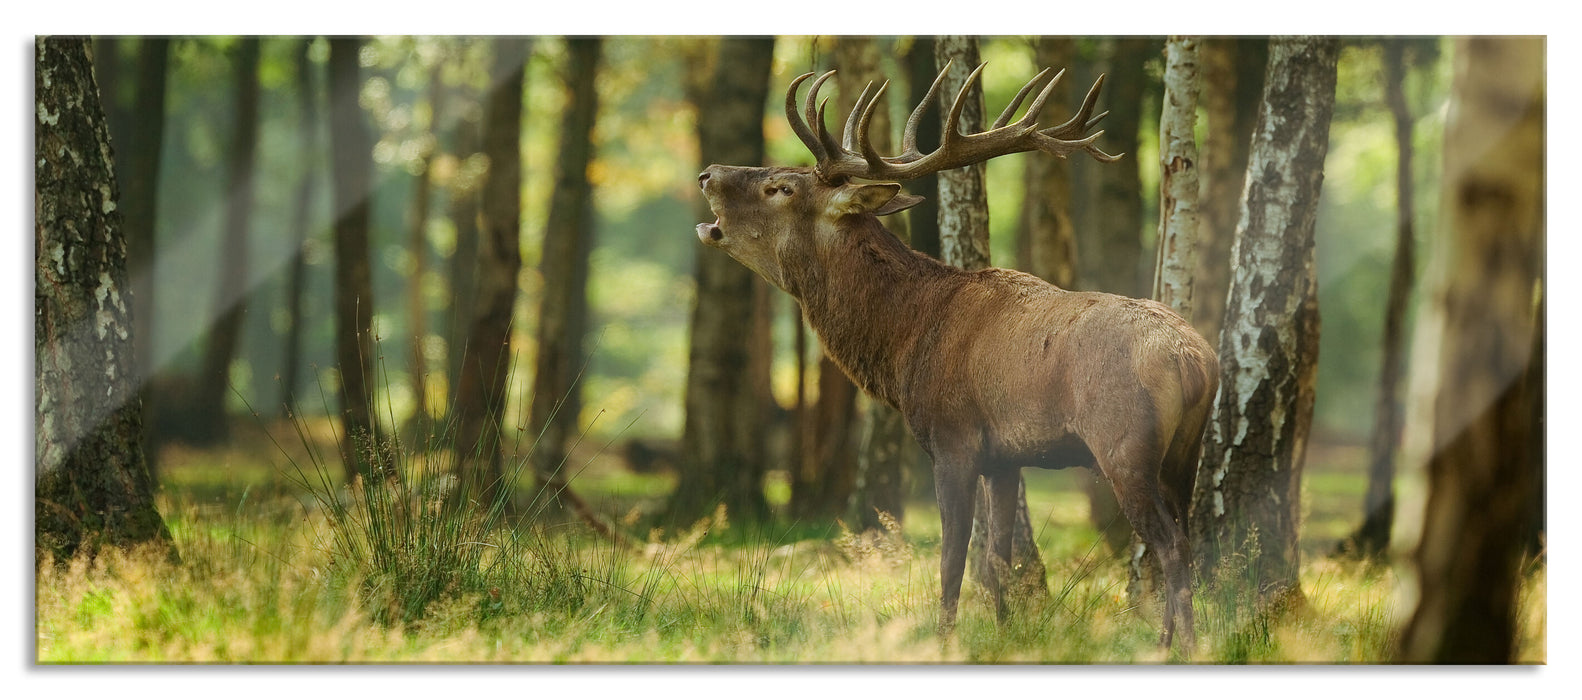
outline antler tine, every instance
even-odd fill
[[[1109,113],[1108,110],[1090,118],[1084,126],[1082,131],[1085,132],[1091,129],[1104,119]]]
[[[1026,83],[1009,103],[992,125],[989,130],[997,129],[1009,123],[1016,110],[1020,106],[1021,102],[1032,89],[1036,83],[1040,80],[1049,72],[1050,68],[1046,68]]]
[[[1061,138],[1077,136],[1089,129],[1108,112],[1091,119],[1089,118],[1096,104],[1105,76],[1101,74],[1090,89],[1077,113],[1064,123],[1047,129],[1040,130],[1040,133],[1056,138]]]
[[[800,115],[796,98],[798,87],[808,78],[816,74],[810,72],[799,76],[792,81],[786,93],[785,110],[787,119],[793,131],[816,158],[823,158],[822,147],[814,133],[806,121]]]
[[[1022,119],[1018,121],[1019,125],[1036,128],[1036,121],[1046,101],[1065,73],[1063,68],[1051,80],[1029,106]]]
[[[824,82],[834,75],[835,71],[831,70],[821,75],[814,81],[804,102],[803,109],[813,141],[818,144],[815,154],[817,158],[821,162],[833,155],[834,151],[826,146],[831,142],[827,137],[825,126],[821,115],[818,110],[817,96]],[[810,144],[810,151],[814,148]]]
[[[870,123],[876,106],[889,84],[887,79],[877,90],[863,110],[858,126],[858,133],[857,142],[864,158],[872,170],[881,172],[885,165],[883,156],[878,153],[872,145],[869,130]]]
[[[852,150],[855,146],[854,139],[856,135],[854,133],[870,91],[874,85],[870,80],[865,86],[862,92],[854,103],[843,130],[842,141],[842,147],[846,150]]]
[[[817,114],[817,130],[819,138],[831,160],[838,159],[842,152],[841,148],[827,129],[825,114],[829,98],[825,97],[818,105]]]
[[[917,147],[917,132],[922,116],[926,110],[933,102],[946,75],[953,62],[951,58],[939,73],[922,99],[915,107],[908,119],[903,134],[902,153],[894,160],[901,161],[915,160],[921,157]]]
[[[959,124],[960,116],[964,108],[966,95],[985,67],[987,63],[982,63],[975,68],[961,86],[951,107],[948,118],[942,127],[941,134],[941,149],[946,144],[956,141],[962,136],[959,132]]]

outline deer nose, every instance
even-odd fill
[[[707,184],[711,177],[711,175],[709,172],[705,171],[698,176],[698,180],[700,188],[706,188]]]

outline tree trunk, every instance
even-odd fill
[[[141,443],[142,430],[133,336],[136,331],[129,313],[126,250],[106,121],[92,72],[90,43],[82,38],[39,37],[35,44],[35,329],[35,566],[47,556],[59,560],[107,546],[127,547],[150,542],[171,549],[171,537],[155,507]]]
[[[577,433],[580,409],[578,377],[584,362],[583,345],[588,313],[587,286],[593,226],[592,195],[587,170],[594,154],[591,135],[597,114],[596,76],[601,50],[600,38],[567,38],[568,64],[565,68],[567,99],[561,126],[554,182],[539,269],[543,279],[543,294],[538,312],[537,357],[529,422],[530,438],[536,439],[529,462],[539,487],[551,486],[546,494],[563,493],[567,476],[563,465]],[[552,498],[550,507],[558,510],[561,506],[559,498]]]
[[[1071,206],[1069,163],[1066,159],[1031,155],[1024,157],[1024,192],[1018,238],[1018,262],[1020,268],[1062,288],[1072,289],[1076,281],[1076,239],[1070,212]],[[1037,66],[1061,70],[1072,64],[1075,56],[1074,39],[1044,37],[1037,40],[1035,52]],[[1056,114],[1074,112],[1070,97],[1071,80],[1063,79],[1050,95],[1047,109]]]
[[[313,39],[309,36],[298,43],[295,59],[299,88],[298,102],[299,120],[299,158],[301,175],[293,221],[294,244],[288,264],[287,301],[288,326],[284,344],[284,364],[279,381],[280,385],[279,404],[282,416],[296,413],[295,393],[300,383],[303,315],[302,310],[306,278],[305,249],[313,219],[311,215],[319,180],[318,165],[320,156],[318,99],[313,64],[309,56]]]
[[[1262,111],[1252,142],[1245,203],[1233,250],[1236,264],[1219,351],[1222,383],[1206,436],[1202,470],[1195,489],[1191,523],[1195,555],[1204,580],[1214,581],[1216,573],[1240,565],[1260,601],[1277,607],[1301,601],[1298,536],[1301,474],[1312,413],[1318,342],[1316,279],[1313,263],[1313,238],[1334,97],[1338,41],[1332,38],[1295,37],[1272,40]]]
[[[1194,139],[1198,98],[1199,38],[1174,36],[1166,40],[1164,85],[1159,134],[1160,200],[1159,226],[1153,296],[1184,318],[1191,319],[1193,302],[1193,278],[1198,220],[1198,150]],[[1135,601],[1145,590],[1160,591],[1162,578],[1156,557],[1150,554],[1141,539],[1134,534],[1130,550],[1129,592]],[[1178,523],[1185,531],[1190,523]]]
[[[1219,339],[1233,264],[1231,250],[1241,205],[1251,135],[1255,124],[1267,58],[1268,40],[1264,39],[1210,38],[1200,42],[1201,100],[1207,118],[1202,151],[1197,260],[1194,273],[1194,312],[1191,320],[1199,332],[1213,344]]]
[[[494,61],[483,126],[483,153],[488,157],[488,172],[481,189],[481,230],[476,271],[476,290],[452,416],[456,427],[454,447],[465,492],[484,503],[497,504],[510,497],[504,469],[504,420],[507,387],[515,365],[510,339],[521,259],[521,152],[525,65],[532,48],[527,40],[500,37],[494,41]]]
[[[213,307],[214,324],[210,327],[203,365],[194,398],[194,416],[200,420],[197,429],[199,442],[216,443],[228,440],[229,430],[225,402],[231,392],[230,367],[240,340],[248,293],[250,223],[254,199],[254,175],[259,126],[259,79],[260,39],[239,38],[234,54],[235,116],[233,138],[228,154],[228,181],[219,258],[216,264],[218,272]]]
[[[452,418],[449,422],[453,426],[465,359],[472,356],[466,345],[476,303],[477,289],[478,254],[480,239],[478,222],[481,184],[487,170],[478,166],[487,160],[480,151],[481,135],[480,105],[470,102],[458,117],[456,126],[455,153],[459,167],[450,184],[449,215],[456,229],[456,241],[450,262],[450,280],[451,306],[446,337],[448,404],[447,411]]]
[[[759,520],[769,513],[762,482],[766,459],[762,437],[763,380],[768,373],[754,364],[768,360],[761,352],[754,352],[751,334],[742,332],[754,326],[756,275],[721,251],[701,245],[696,246],[697,295],[692,318],[680,479],[667,507],[674,522],[689,523],[722,503],[733,518]],[[710,83],[693,91],[702,166],[715,163],[750,166],[764,163],[763,115],[768,96],[775,40],[767,38],[724,38],[719,44]],[[712,218],[706,207],[701,207],[697,216]]]
[[[374,356],[371,335],[373,306],[369,244],[372,154],[372,143],[366,118],[357,101],[362,82],[357,57],[364,40],[358,37],[330,38],[329,67],[332,166],[335,219],[334,244],[335,263],[336,359],[341,382],[342,420],[340,450],[348,481],[359,475],[383,477],[393,475],[393,467],[377,434],[372,412],[373,392],[371,381]]]
[[[1107,152],[1127,155],[1098,169],[1092,226],[1077,229],[1078,272],[1082,288],[1134,297],[1145,296],[1146,288],[1138,271],[1142,259],[1143,197],[1138,157],[1140,118],[1143,108],[1144,64],[1157,53],[1157,41],[1143,36],[1108,39],[1100,51],[1104,56],[1106,81],[1103,94],[1110,113],[1103,122]],[[1124,517],[1109,485],[1096,471],[1087,482],[1091,524],[1102,533],[1113,551],[1124,552],[1132,538],[1132,529]]]
[[[1413,119],[1407,104],[1403,86],[1406,69],[1404,40],[1384,39],[1385,98],[1392,113],[1398,152],[1396,175],[1397,191],[1396,246],[1385,310],[1380,380],[1375,405],[1375,425],[1370,444],[1368,488],[1364,500],[1364,521],[1341,545],[1341,550],[1370,558],[1387,552],[1394,520],[1395,498],[1393,483],[1395,472],[1395,451],[1399,444],[1402,430],[1402,407],[1398,396],[1400,380],[1404,370],[1402,339],[1405,316],[1415,270],[1415,248],[1413,220]]]
[[[981,269],[990,266],[988,207],[984,185],[985,163],[971,165],[939,173],[939,225],[943,262],[969,270]],[[1016,581],[1009,586],[1009,591],[1047,595],[1045,570],[1034,539],[1026,504],[1025,484],[1018,475],[1017,512],[1012,537],[1011,568]],[[962,36],[941,36],[936,39],[936,69],[943,70],[950,61],[949,72],[940,89],[940,112],[948,110],[970,72],[980,64],[977,38]],[[992,587],[993,569],[989,562],[987,519],[988,515],[987,493],[979,477],[970,553],[974,578],[984,587]],[[981,84],[975,84],[964,100],[960,126],[967,134],[982,131],[986,125]]]
[[[423,146],[421,171],[414,178],[410,215],[408,252],[413,258],[407,282],[409,380],[415,408],[410,420],[413,426],[420,426],[428,422],[428,359],[426,351],[428,335],[428,311],[425,290],[429,255],[428,224],[430,216],[433,185],[432,170],[438,150],[438,136],[444,102],[443,78],[444,60],[439,60],[430,68],[428,89],[429,118]]]
[[[1198,38],[1176,36],[1167,40],[1166,47],[1163,106],[1160,122],[1160,217],[1153,296],[1187,320],[1192,317],[1196,238],[1198,226],[1199,168],[1195,132],[1198,91]]]
[[[1420,543],[1415,556],[1420,592],[1418,605],[1401,638],[1400,660],[1412,663],[1508,663],[1515,661],[1516,601],[1521,580],[1517,566],[1526,523],[1543,505],[1533,499],[1532,481],[1541,470],[1541,381],[1544,363],[1540,309],[1544,293],[1545,43],[1543,38],[1482,37],[1457,39],[1450,116],[1446,129],[1442,223],[1448,244],[1434,301],[1441,333],[1432,423],[1435,449],[1428,465],[1429,495]]]

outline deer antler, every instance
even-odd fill
[[[892,157],[879,155],[867,136],[871,117],[889,82],[882,83],[875,92],[870,82],[855,103],[838,144],[826,129],[824,115],[827,98],[821,102],[817,99],[821,86],[835,71],[822,74],[814,81],[800,112],[796,98],[799,85],[814,74],[809,72],[794,79],[787,90],[785,109],[791,128],[816,158],[815,173],[826,182],[852,177],[876,180],[904,180],[987,160],[1000,155],[1040,150],[1062,157],[1081,150],[1102,163],[1118,160],[1092,144],[1103,132],[1086,133],[1109,112],[1091,115],[1105,76],[1097,78],[1077,113],[1063,124],[1039,130],[1036,118],[1064,70],[1055,75],[1029,105],[1023,117],[1012,124],[1010,120],[1026,96],[1051,71],[1047,67],[1025,85],[987,131],[971,134],[960,134],[959,123],[966,93],[985,67],[981,63],[965,81],[950,108],[942,130],[940,147],[924,155],[917,148],[917,132],[923,113],[934,100],[950,64],[945,66],[907,120],[900,154]]]

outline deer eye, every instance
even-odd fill
[[[789,196],[793,193],[793,189],[787,185],[771,185],[765,189],[765,196],[771,196],[778,194]]]
[[[783,195],[789,196],[793,194],[793,189],[787,185],[783,185],[779,188],[779,192]]]

